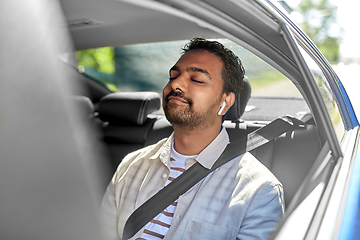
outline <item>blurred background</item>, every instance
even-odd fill
[[[360,98],[357,89],[360,89],[360,35],[359,30],[360,16],[359,12],[360,6],[360,1],[356,0],[288,0],[280,2],[286,2],[289,7],[290,14],[293,18],[315,43],[332,65],[346,89],[349,96],[359,102]],[[354,109],[359,111],[360,109]]]
[[[280,2],[286,2],[290,8],[290,14],[293,18],[315,43],[327,58],[329,60],[333,63],[338,63],[351,64],[353,63],[360,64],[360,48],[358,45],[360,41],[360,35],[358,31],[358,25],[360,21],[360,16],[358,12],[360,8],[360,1],[346,0],[288,0]]]
[[[360,46],[360,33],[358,33],[358,23],[360,23],[360,15],[358,11],[360,7],[360,1],[355,0],[277,0],[289,14],[292,18],[306,33],[330,62],[345,86],[352,85],[346,89],[354,92],[348,92],[351,98],[360,96],[355,90],[360,88]],[[168,80],[168,70],[180,56],[180,50],[187,41],[179,41],[164,43],[144,44],[83,50],[77,52],[78,66],[79,70],[103,84],[112,91],[156,91],[161,93],[163,87]],[[254,90],[267,84],[276,79],[285,79],[275,74],[275,69],[269,69],[261,59],[257,59],[236,44],[229,42],[222,42],[228,47],[234,51],[242,60]],[[259,69],[266,73],[259,76]],[[269,92],[267,88],[265,92]]]

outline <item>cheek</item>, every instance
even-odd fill
[[[164,101],[165,96],[170,92],[169,87],[169,83],[164,87],[162,95]]]
[[[206,105],[209,110],[212,109],[217,113],[221,104],[222,104],[222,94],[218,91],[214,91],[210,92],[205,96],[202,97],[204,98],[203,103],[204,101]]]
[[[197,94],[193,94],[192,97],[193,102],[193,106],[192,106],[194,111],[208,111],[210,107],[214,105],[214,103],[218,97],[214,94],[209,92],[198,92]]]

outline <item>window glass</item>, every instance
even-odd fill
[[[101,81],[112,91],[155,91],[161,93],[169,78],[169,70],[181,56],[181,48],[189,41],[172,41],[166,42],[129,45],[123,46],[84,50],[76,53],[79,66],[79,70],[92,77]],[[252,97],[249,102],[245,113],[242,117],[246,120],[258,120],[269,121],[281,116],[288,114],[299,117],[306,113],[310,112],[309,108],[299,92],[291,81],[278,71],[258,57],[232,41],[225,39],[217,39],[239,56],[245,68],[246,74],[251,84],[252,90]]]
[[[344,124],[337,104],[336,99],[332,90],[322,70],[321,69],[305,50],[301,48],[301,52],[314,78],[313,78],[316,83],[321,95],[333,125],[336,134],[339,141],[341,140],[344,134],[345,130]]]

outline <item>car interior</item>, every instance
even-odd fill
[[[86,115],[85,124],[90,124],[96,129],[98,143],[104,147],[105,158],[99,159],[99,163],[108,166],[108,171],[104,177],[103,191],[110,180],[117,167],[125,155],[141,148],[155,143],[160,140],[169,136],[172,132],[172,126],[166,119],[164,115],[154,114],[161,106],[161,96],[156,92],[110,92],[100,85],[93,84],[91,79],[87,79],[88,95],[75,99]],[[319,135],[310,113],[300,119],[305,123],[304,128],[288,132],[251,152],[255,157],[271,170],[284,186],[285,201],[288,205],[310,170],[324,143]],[[265,125],[264,124],[244,121],[241,118],[251,96],[251,87],[249,81],[245,81],[245,86],[226,116],[223,125],[227,131],[231,140],[235,140]],[[83,80],[87,77],[78,73]],[[99,97],[101,91],[103,96]]]
[[[129,91],[112,92],[106,86],[96,83],[93,78],[85,73],[79,73],[75,66],[69,67],[76,73],[80,83],[85,91],[82,98],[75,99],[88,115],[86,122],[96,129],[98,145],[103,147],[103,151],[106,157],[99,160],[99,165],[106,165],[108,170],[103,176],[102,186],[104,191],[114,172],[125,155],[133,151],[149,145],[169,136],[172,131],[172,127],[163,114],[158,114],[161,107],[161,97],[158,92],[141,90],[128,92]],[[86,20],[69,21],[70,31],[76,50],[106,46],[113,40],[119,46],[131,43],[152,42],[182,39],[188,39],[195,36],[207,36],[213,38],[219,37],[218,33],[199,26],[199,24],[152,9],[148,9],[129,4],[125,1],[120,4],[116,3],[113,9],[108,9],[110,5],[100,6],[108,15],[106,21],[120,21],[115,17],[121,15],[125,23],[133,21],[132,24],[108,24],[96,23],[95,19],[104,16],[97,16],[95,11],[87,14],[91,17],[93,26],[81,25]],[[285,202],[287,207],[297,191],[311,168],[325,142],[324,138],[319,134],[310,110],[297,117],[304,121],[304,128],[289,132],[252,151],[253,155],[273,172],[284,186]],[[231,140],[235,140],[263,126],[271,121],[251,120],[244,120],[243,115],[250,100],[254,99],[250,79],[246,83],[235,104],[229,111],[223,125],[227,130]],[[64,12],[67,19],[72,20],[78,17],[70,7],[72,3],[66,2]],[[144,26],[133,19],[141,14],[148,22],[148,26],[153,27],[154,31],[144,31]],[[164,26],[162,22],[170,22],[174,24],[171,28],[171,34],[158,34],[170,30],[168,25]],[[104,38],[100,38],[101,31],[111,32],[114,34]],[[186,34],[182,31],[174,33],[173,29],[191,29]],[[131,32],[131,37],[120,33]],[[129,30],[130,25],[134,30]],[[269,98],[268,104],[272,103]],[[157,32],[156,36],[152,33]]]
[[[2,157],[11,161],[2,161],[1,173],[2,201],[8,207],[1,210],[6,223],[1,228],[4,233],[16,237],[7,239],[21,239],[29,233],[17,231],[19,224],[33,233],[33,239],[41,239],[40,234],[53,236],[52,230],[63,240],[68,232],[80,239],[90,239],[97,228],[96,213],[92,206],[92,185],[98,184],[101,191],[94,201],[98,204],[120,162],[126,154],[154,143],[172,134],[172,127],[162,112],[162,99],[159,89],[143,88],[132,89],[119,87],[116,92],[90,72],[88,65],[81,71],[77,57],[77,52],[106,47],[123,47],[147,44],[158,44],[200,37],[211,39],[230,40],[233,46],[240,46],[248,52],[239,51],[240,58],[244,57],[244,63],[247,78],[242,92],[238,94],[234,105],[228,112],[223,124],[233,142],[268,124],[278,117],[289,114],[302,121],[303,127],[290,131],[251,151],[256,158],[269,168],[284,186],[285,202],[289,214],[314,187],[311,186],[301,192],[304,185],[314,185],[312,176],[327,178],[329,173],[322,170],[328,167],[325,156],[332,151],[329,134],[317,106],[303,76],[277,22],[266,9],[258,6],[257,2],[244,0],[230,1],[203,0],[201,6],[188,1],[163,1],[123,0],[90,1],[86,0],[60,0],[58,5],[44,0],[44,7],[36,9],[42,14],[36,15],[32,3],[21,4],[8,0],[8,5],[19,11],[5,11],[4,17],[8,25],[4,30],[11,41],[6,41],[4,51],[5,61],[4,79],[17,79],[4,83],[0,89],[4,97],[0,109],[11,113],[0,115],[2,129],[1,140]],[[270,90],[281,88],[278,83],[271,82],[272,88],[260,89],[258,78],[279,77],[278,73],[287,80],[283,93],[290,92],[289,84],[297,91],[295,95],[269,95]],[[261,60],[262,64],[254,64],[245,60],[248,53]],[[155,79],[160,87],[167,79],[168,69],[164,73],[165,77],[159,77],[155,71]],[[270,71],[257,68],[264,63],[277,74],[261,75]],[[163,65],[156,59],[151,61],[141,55],[142,60],[158,65]],[[12,23],[19,20],[23,23],[14,28]],[[126,79],[131,82],[148,79]],[[61,232],[62,228],[71,230]],[[45,229],[42,233],[36,229]],[[20,72],[18,66],[23,66]]]

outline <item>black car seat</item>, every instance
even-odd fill
[[[235,101],[232,107],[230,108],[225,116],[225,120],[229,120],[235,123],[240,123],[240,118],[244,113],[248,102],[251,96],[251,86],[249,81],[247,77],[245,77],[243,82],[243,86],[241,92],[237,94],[236,93]]]
[[[311,168],[323,145],[317,131],[317,129],[311,115],[306,115],[304,119],[305,125],[303,129],[288,132],[251,152],[257,159],[270,169],[283,185],[286,205],[290,202]],[[244,112],[248,101],[251,95],[251,87],[247,79],[241,94],[236,96],[236,100],[233,106],[230,108],[223,124],[229,135],[231,141],[242,137],[260,127],[259,125],[246,123],[240,119]]]
[[[310,170],[318,155],[323,145],[319,137],[317,129],[313,121],[305,121],[304,129],[299,129],[292,131],[290,131],[280,136],[266,144],[256,149],[251,152],[254,156],[272,171],[273,173],[283,185],[286,205],[290,205],[289,204]]]
[[[159,93],[151,92],[118,92],[116,93],[112,93],[102,98],[99,105],[98,114],[99,119],[104,122],[102,127],[103,135],[103,139],[108,150],[109,157],[111,161],[111,166],[114,172],[118,165],[126,154],[136,150],[145,146],[145,142],[149,132],[157,119],[148,117],[149,114],[159,109],[161,101]]]
[[[251,97],[251,86],[249,81],[247,77],[245,77],[243,82],[243,86],[241,92],[235,94],[235,99],[234,103],[230,109],[228,111],[224,117],[223,126],[226,128],[230,138],[231,139],[233,134],[235,138],[238,138],[240,134],[241,135],[245,135],[250,132],[256,129],[252,128],[248,128],[248,127],[241,118],[242,116],[245,112],[247,104]]]

